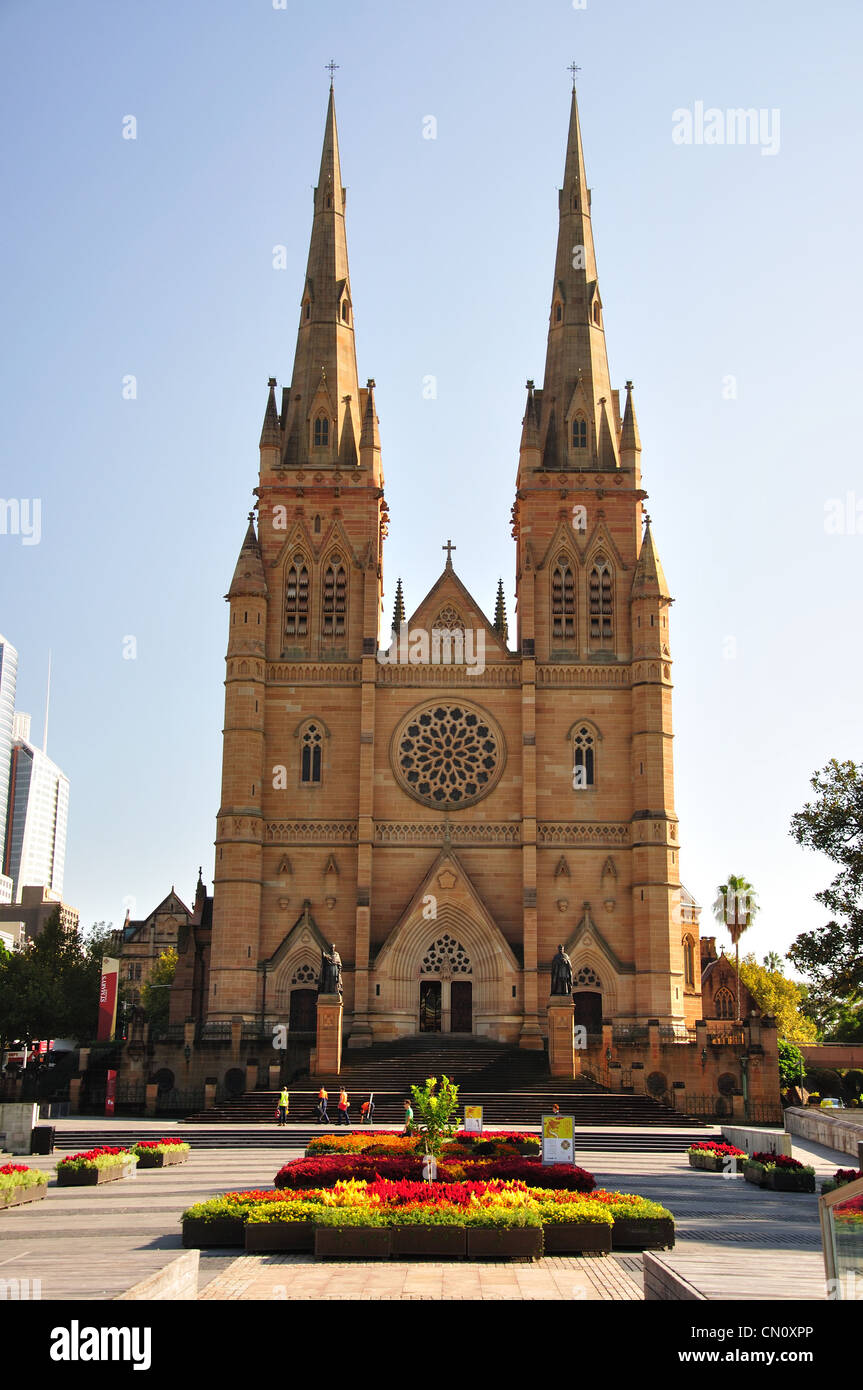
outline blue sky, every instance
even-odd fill
[[[49,751],[72,780],[65,894],[89,923],[148,912],[172,884],[189,897],[199,862],[209,880],[219,784],[227,589],[252,499],[267,377],[289,380],[327,96],[326,61],[334,58],[360,378],[375,377],[392,525],[385,555],[386,615],[400,574],[409,611],[437,578],[449,535],[462,579],[491,612],[499,574],[514,618],[514,545],[508,532],[526,377],[542,377],[569,100],[568,63],[575,57],[612,382],[634,379],[653,529],[672,591],[677,793],[684,881],[706,906],[727,872],[746,873],[760,891],[762,916],[747,941],[760,956],[824,920],[811,895],[829,879],[830,864],[797,848],[786,833],[815,768],[860,754],[862,474],[855,434],[859,382],[860,66],[863,13],[857,4],[603,0],[420,6],[223,0],[38,6],[7,0],[0,10],[3,231],[2,309],[9,353],[0,398],[3,497],[42,499],[41,543],[0,534],[0,629],[19,650],[19,708],[32,711],[38,739],[49,646],[54,664]],[[703,106],[779,111],[779,146],[674,144],[673,112]],[[824,527],[834,499],[853,520],[839,534]],[[273,270],[273,246],[287,247],[287,270]],[[422,379],[437,376],[437,400],[423,400]],[[125,116],[137,118],[137,139],[121,138]],[[137,399],[122,399],[125,376],[136,376]],[[426,116],[436,117],[437,139],[422,139]],[[137,639],[136,660],[122,657],[127,636]]]

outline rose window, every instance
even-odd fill
[[[393,740],[392,759],[397,777],[403,788],[419,801],[442,810],[468,806],[487,794],[498,780],[504,764],[504,742],[499,726],[483,711],[466,703],[453,701],[420,707],[403,721]]]
[[[317,971],[309,965],[304,963],[297,968],[294,973],[291,982],[292,985],[312,984],[316,986],[318,978]]]
[[[459,630],[464,631],[464,622],[456,609],[451,605],[445,605],[440,611],[433,625],[435,628],[449,630]]]
[[[446,933],[430,947],[422,961],[421,974],[470,974],[472,969],[470,960],[461,944]]]

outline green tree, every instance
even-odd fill
[[[437,1078],[428,1078],[422,1087],[411,1087],[416,1118],[418,1119],[426,1153],[439,1158],[444,1140],[452,1136],[457,1127],[458,1100],[459,1088],[444,1075],[438,1083]]]
[[[728,928],[735,951],[735,962],[739,977],[739,940],[752,923],[759,909],[754,888],[744,876],[729,875],[724,883],[718,886],[716,899],[713,906],[714,915],[717,921]],[[738,988],[737,992],[736,1007],[737,1019],[740,1020],[740,993]]]
[[[783,959],[781,955],[774,951],[770,951],[763,959],[763,964],[768,971],[779,973],[783,973]]]
[[[739,977],[750,992],[761,1012],[775,1016],[779,1038],[798,1043],[811,1043],[817,1041],[817,1030],[814,1023],[801,1010],[803,995],[801,986],[781,973],[768,970],[757,962],[754,954],[749,954],[739,964]]]
[[[797,1045],[784,1039],[779,1039],[778,1046],[779,1070],[782,1089],[801,1084],[806,1071],[806,1064],[804,1056]]]
[[[157,1034],[164,1033],[168,1027],[170,996],[170,987],[174,979],[178,957],[175,948],[170,947],[160,954],[141,988],[140,1001],[153,1033]]]
[[[833,915],[824,926],[799,934],[790,948],[789,957],[804,974],[809,976],[822,997],[830,996],[851,1002],[863,995],[863,768],[850,761],[833,760],[809,781],[817,796],[792,817],[790,833],[799,845],[819,851],[842,867],[829,886],[814,896]]]

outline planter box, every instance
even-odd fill
[[[766,1175],[765,1187],[769,1190],[787,1192],[815,1193],[815,1179],[814,1174],[797,1173],[785,1171],[775,1170]]]
[[[244,1219],[237,1217],[223,1217],[212,1221],[205,1221],[198,1219],[185,1219],[182,1224],[182,1243],[185,1248],[243,1247],[246,1223]]]
[[[721,1159],[712,1154],[706,1153],[692,1153],[688,1154],[690,1168],[712,1172],[722,1171]]]
[[[42,1199],[47,1195],[47,1185],[40,1184],[24,1187],[19,1187],[9,1190],[5,1202],[0,1199],[0,1209]]]
[[[615,1217],[612,1232],[612,1249],[624,1249],[628,1248],[645,1249],[673,1248],[675,1243],[675,1226],[672,1218],[655,1218],[639,1219]]]
[[[97,1185],[134,1176],[136,1164],[123,1164],[100,1168],[70,1169],[61,1165],[57,1171],[58,1186],[84,1186]]]
[[[359,1227],[355,1226],[335,1227],[316,1227],[314,1251],[317,1258],[344,1259],[388,1259],[391,1253],[391,1230],[385,1227]]]
[[[257,1253],[271,1251],[312,1252],[315,1247],[315,1224],[311,1222],[282,1220],[264,1223],[250,1223],[245,1225],[245,1251]]]
[[[551,1223],[543,1226],[543,1244],[545,1253],[608,1253],[612,1248],[612,1225],[598,1224],[583,1223]]]
[[[174,1152],[170,1150],[160,1153],[149,1152],[145,1150],[139,1156],[138,1169],[162,1168],[186,1162],[190,1156],[188,1152]]]
[[[753,1165],[748,1163],[744,1163],[743,1169],[745,1180],[750,1183],[759,1187],[764,1186],[765,1170],[759,1165]]]
[[[466,1236],[464,1227],[439,1225],[391,1227],[393,1257],[452,1259],[464,1259],[466,1254]]]
[[[470,1226],[466,1228],[467,1234],[467,1256],[469,1260],[480,1258],[534,1260],[541,1257],[543,1252],[543,1233],[541,1227],[517,1227],[503,1228]]]

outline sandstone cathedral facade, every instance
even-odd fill
[[[406,613],[399,582],[391,642],[381,611],[388,516],[374,380],[359,385],[336,118],[331,87],[292,377],[279,396],[271,378],[260,442],[257,500],[230,587],[222,782],[212,898],[200,883],[191,922],[182,928],[170,1014],[176,1031],[195,1022],[198,1037],[266,1037],[277,1023],[311,1040],[321,953],[335,943],[343,964],[344,1036],[349,1049],[420,1032],[468,1034],[531,1048],[544,1047],[551,961],[562,942],[573,963],[575,1018],[595,1034],[610,1021],[621,1034],[658,1022],[665,1038],[685,1038],[701,1015],[697,909],[681,886],[672,756],[670,596],[644,505],[640,440],[630,382],[623,398],[611,387],[577,104],[573,89],[542,387],[528,381],[512,508],[517,600],[515,632],[509,633],[501,587],[492,619],[459,579],[450,548],[441,572],[413,613]]]

